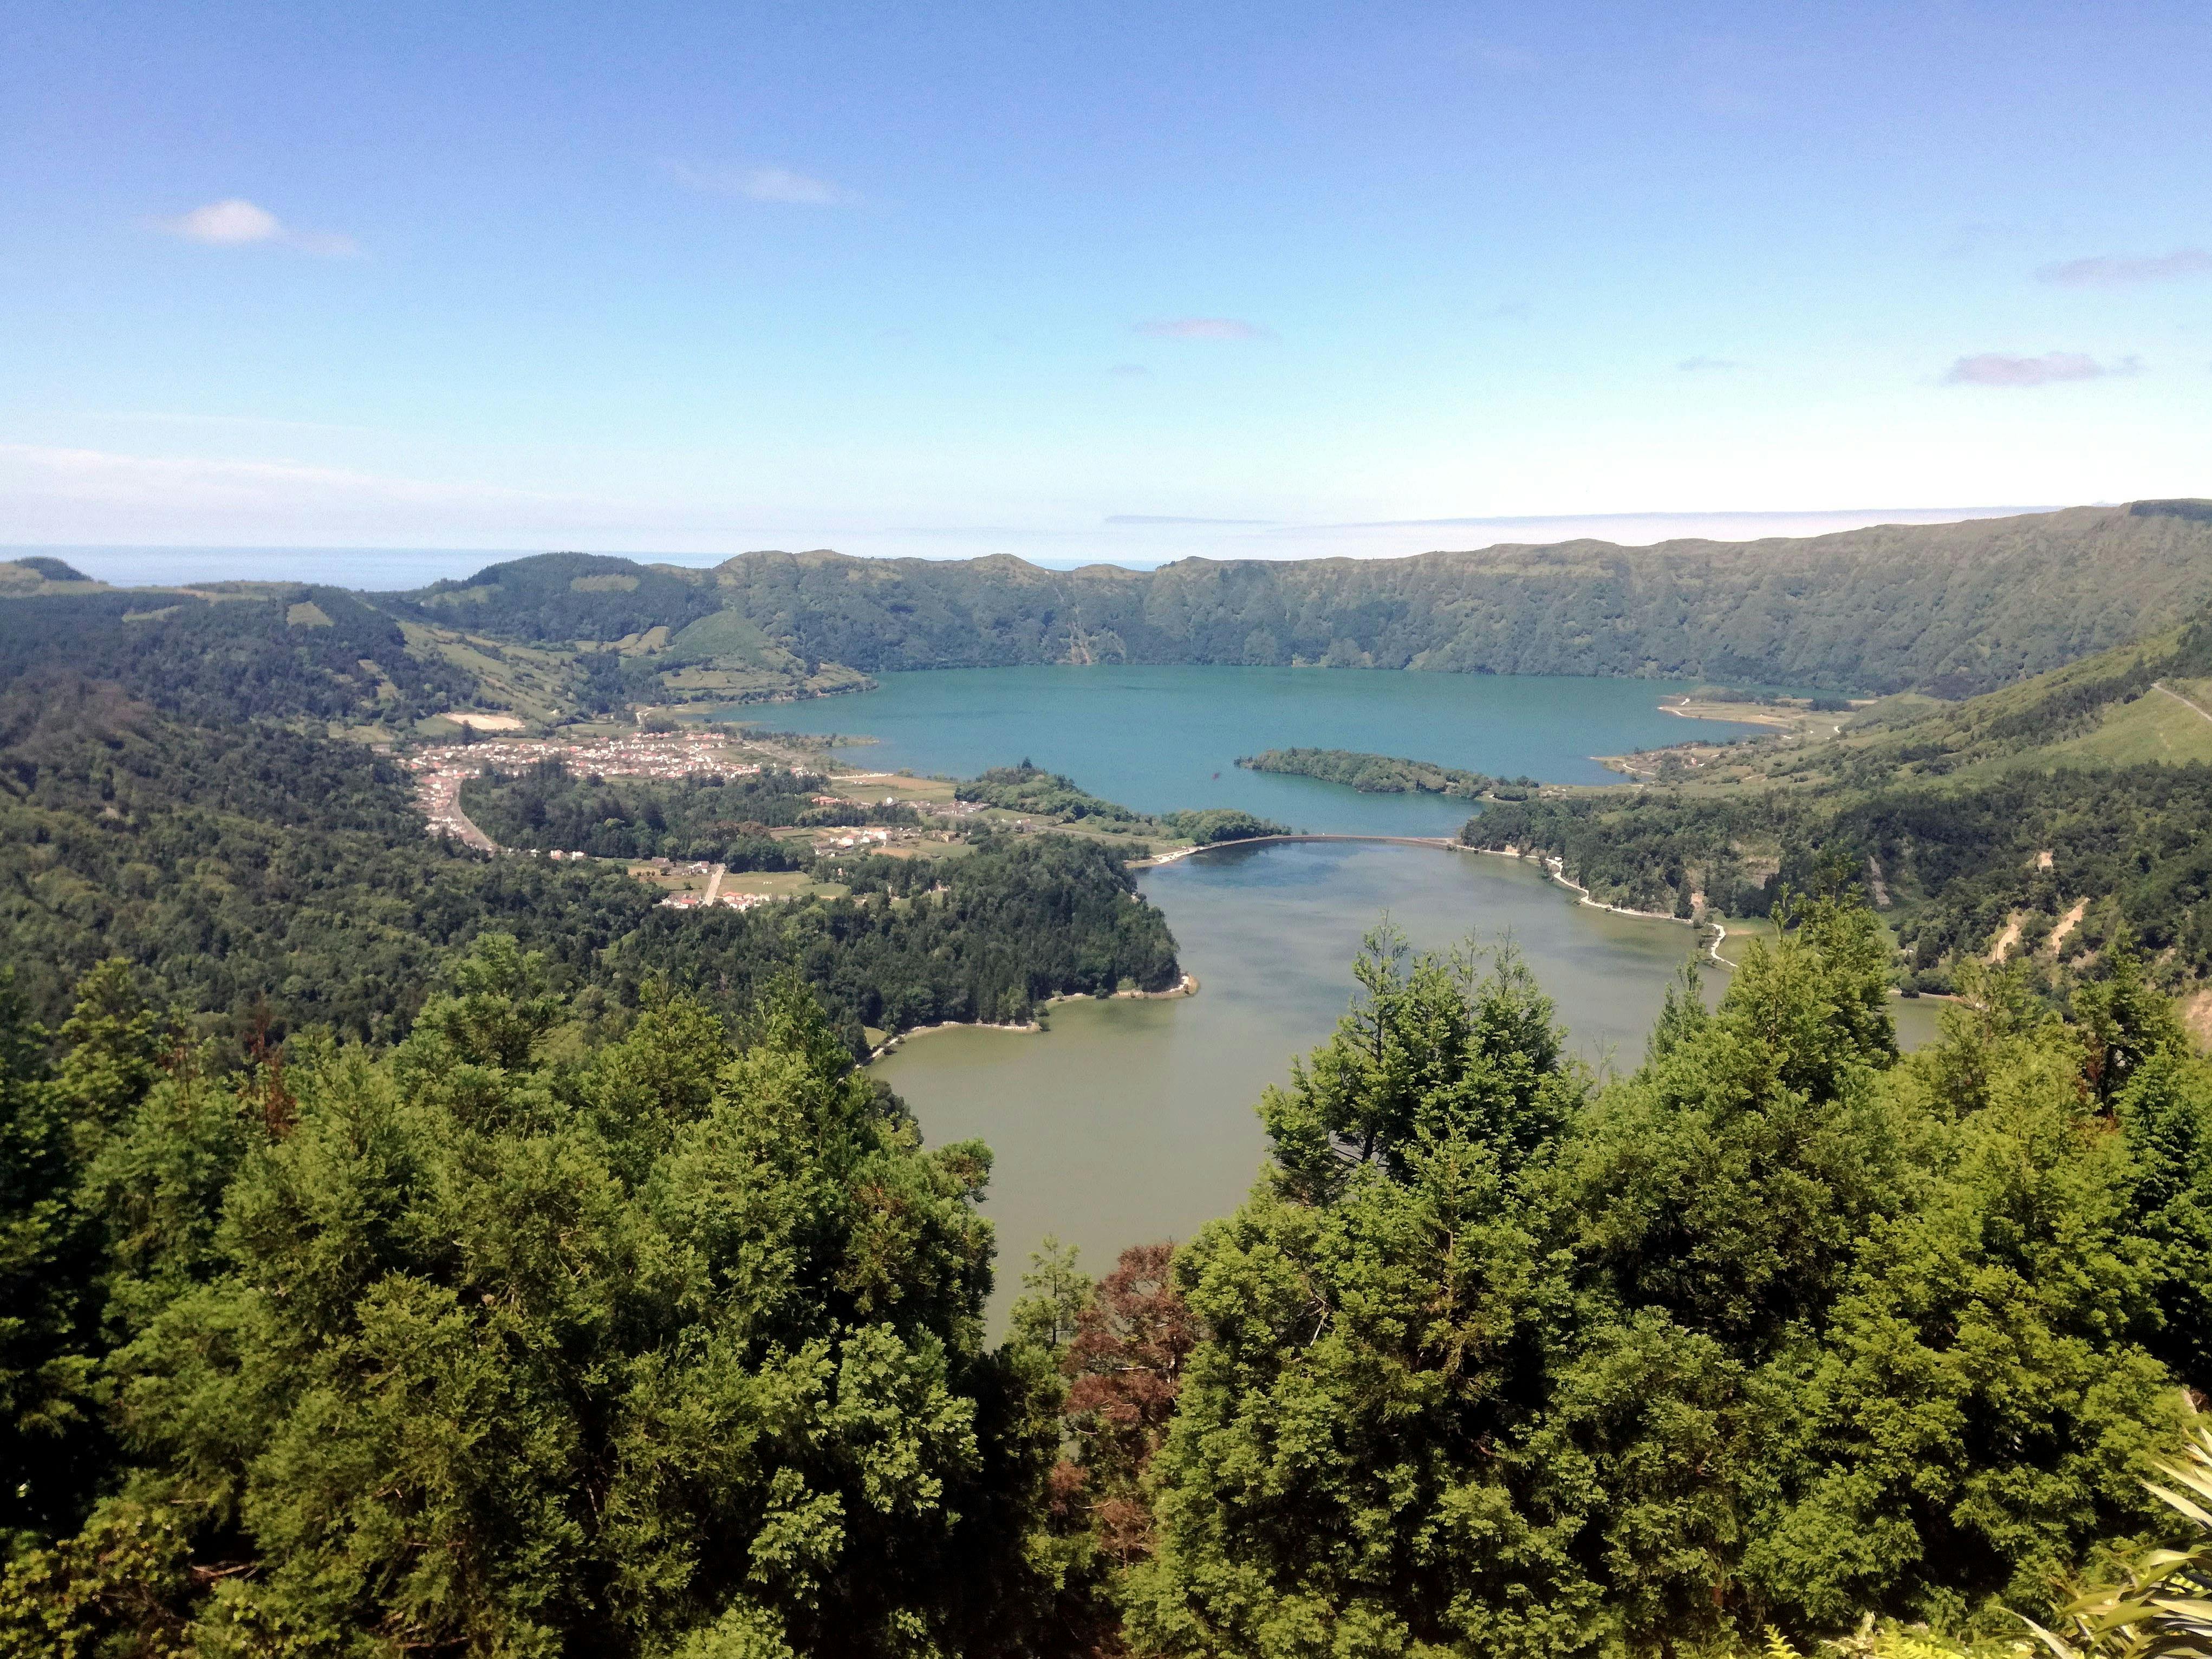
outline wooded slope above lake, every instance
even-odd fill
[[[1595,541],[1431,553],[1404,559],[1225,562],[1190,558],[1146,574],[1103,565],[1062,574],[1002,556],[964,562],[855,560],[830,553],[744,555],[715,573],[727,597],[767,634],[802,656],[867,671],[1085,660],[1382,667],[1487,673],[1640,675],[1754,682],[1878,693],[1918,688],[1954,696],[1985,690],[2171,625],[2212,596],[2212,502],[2144,502],[1942,526],[1880,526],[1816,538],[1729,544],[1688,541],[1632,549]]]

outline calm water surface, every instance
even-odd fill
[[[1001,1283],[992,1312],[1001,1325],[1028,1255],[1048,1232],[1078,1246],[1089,1269],[1103,1273],[1126,1244],[1188,1236],[1242,1200],[1264,1152],[1255,1106],[1266,1086],[1286,1080],[1291,1060],[1326,1038],[1349,998],[1349,965],[1363,933],[1387,914],[1419,949],[1513,939],[1569,1026],[1574,1051],[1596,1070],[1633,1068],[1672,972],[1697,948],[1690,928],[1596,911],[1516,861],[1415,848],[1305,843],[1223,850],[1144,872],[1143,890],[1162,908],[1202,990],[1193,999],[1062,1004],[1042,1035],[956,1029],[915,1038],[877,1067],[915,1109],[931,1143],[981,1137],[998,1158],[986,1210],[998,1225]],[[863,734],[880,741],[841,751],[854,765],[963,776],[1025,757],[1139,811],[1233,805],[1316,832],[1450,836],[1468,815],[1466,803],[1427,796],[1364,796],[1336,786],[1238,770],[1236,757],[1276,746],[1338,747],[1389,754],[1541,781],[1607,782],[1594,756],[1749,729],[1679,719],[1656,706],[1679,687],[1652,681],[1218,667],[1098,666],[942,671],[882,675],[878,691],[730,715],[796,731]],[[1924,1005],[1907,1005],[1903,1018],[1925,1022]]]
[[[879,690],[774,708],[731,710],[729,716],[798,732],[869,735],[880,742],[842,752],[852,765],[963,776],[1024,759],[1071,776],[1089,791],[1144,811],[1235,805],[1302,829],[1339,833],[1453,834],[1467,817],[1466,803],[1427,796],[1370,796],[1311,780],[1250,773],[1233,765],[1237,757],[1280,746],[1341,748],[1418,758],[1502,776],[1530,775],[1551,782],[1604,783],[1615,778],[1590,757],[1703,737],[1725,739],[1753,728],[1668,715],[1656,704],[1685,686],[1643,680],[1201,666],[1041,666],[881,674]]]
[[[1185,964],[1203,987],[1192,999],[1062,1003],[1042,1035],[962,1028],[914,1037],[875,1068],[914,1107],[932,1144],[972,1137],[988,1140],[998,1158],[985,1211],[998,1225],[1001,1284],[992,1312],[1001,1324],[1028,1255],[1048,1232],[1078,1246],[1089,1269],[1103,1273],[1122,1246],[1158,1238],[1182,1238],[1238,1204],[1257,1172],[1265,1144],[1254,1108],[1267,1085],[1287,1081],[1290,1060],[1326,1039],[1352,989],[1348,969],[1363,933],[1386,914],[1419,949],[1513,940],[1559,1006],[1576,1054],[1598,1070],[1633,1068],[1670,976],[1695,948],[1689,927],[1595,911],[1518,861],[1410,848],[1297,842],[1207,854],[1144,873],[1143,888],[1171,921]],[[1909,1042],[1933,1017],[1931,1004],[1896,1004]],[[1725,974],[1708,969],[1709,994],[1717,994]]]

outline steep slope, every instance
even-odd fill
[[[708,573],[577,554],[543,555],[381,601],[408,618],[532,641],[599,642],[650,660],[677,636],[696,659],[702,621],[727,610],[758,629],[732,635],[726,672],[785,672],[797,690],[852,683],[852,672],[1091,661],[1324,665],[1492,673],[1677,677],[1880,695],[1914,689],[1952,698],[1994,689],[2175,624],[2212,597],[2212,502],[2148,501],[1939,526],[1884,526],[1816,538],[1731,544],[1686,540],[1636,549],[1592,541],[1435,552],[1405,559],[1220,562],[1191,558],[1146,573],[1106,566],[1052,572],[1005,555],[969,561],[855,559],[829,551],[745,553]]]
[[[716,574],[728,600],[799,655],[872,670],[1085,660],[1319,665],[1472,672],[1644,675],[1765,682],[1879,694],[1915,688],[1956,697],[2011,682],[2172,624],[2212,596],[2212,502],[2145,502],[1935,526],[1881,526],[1822,537],[1736,544],[1686,541],[1633,550],[1592,541],[1430,553],[1408,559],[1221,562],[1193,558],[1146,574],[1105,567],[1052,573],[1003,556],[967,562],[861,561],[830,553],[743,555]]]
[[[1470,821],[1462,836],[1470,845],[1554,858],[1561,872],[1602,900],[1676,914],[1765,915],[1781,886],[1812,890],[1842,875],[1859,881],[1893,923],[1903,983],[1946,990],[1960,961],[1994,955],[2034,956],[2052,972],[2099,951],[2124,923],[2155,953],[2160,977],[2174,987],[2212,980],[2212,724],[2199,705],[2212,705],[2212,614],[2180,629],[1954,706],[1908,699],[1875,707],[1828,742],[1766,743],[1638,758],[1668,782],[1630,790],[1549,791],[1541,800],[1491,807]]]

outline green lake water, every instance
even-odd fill
[[[1140,874],[1201,988],[1194,998],[1060,1004],[1044,1033],[932,1030],[875,1063],[938,1144],[978,1136],[998,1158],[984,1212],[999,1224],[1000,1282],[993,1322],[1003,1322],[1030,1252],[1048,1231],[1079,1247],[1090,1270],[1104,1272],[1123,1245],[1187,1237],[1243,1200],[1264,1155],[1255,1103],[1343,1014],[1360,935],[1386,915],[1421,949],[1516,941],[1594,1071],[1633,1068],[1671,973],[1695,950],[1688,927],[1600,912],[1517,860],[1355,842],[1281,842],[1201,854]],[[880,677],[881,690],[729,714],[779,728],[876,738],[840,753],[852,765],[967,776],[1026,758],[1139,811],[1231,805],[1317,833],[1449,837],[1467,820],[1467,804],[1431,796],[1368,796],[1330,784],[1239,770],[1236,757],[1269,748],[1352,748],[1559,783],[1604,783],[1613,777],[1590,757],[1698,737],[1732,737],[1746,729],[1667,715],[1658,700],[1682,689],[1648,679],[1562,679],[1267,668],[969,668]],[[1899,1002],[1904,1042],[1927,1036],[1934,1006]],[[1708,993],[1717,996],[1726,973],[1707,967]]]
[[[1048,1232],[1079,1247],[1087,1268],[1103,1273],[1124,1245],[1189,1235],[1242,1200],[1264,1155],[1255,1107],[1266,1086],[1286,1081],[1291,1060],[1327,1037],[1352,988],[1348,968],[1364,933],[1387,915],[1418,949],[1514,942],[1559,1008],[1577,1054],[1597,1071],[1632,1069],[1671,975],[1697,948],[1688,927],[1604,913],[1516,860],[1418,848],[1312,842],[1224,849],[1141,872],[1142,890],[1163,909],[1200,992],[1192,998],[1063,1003],[1038,1035],[961,1028],[919,1035],[876,1066],[915,1109],[931,1143],[984,1139],[997,1159],[985,1210],[999,1228],[1000,1281],[992,1315],[1000,1326],[1029,1254]],[[849,764],[963,775],[1026,757],[1139,810],[1236,805],[1309,830],[1345,834],[1449,836],[1466,820],[1467,804],[1431,797],[1364,796],[1336,786],[1238,770],[1235,757],[1274,746],[1347,747],[1548,781],[1607,782],[1591,756],[1745,730],[1662,714],[1656,703],[1680,687],[1647,681],[1229,668],[1113,667],[951,671],[883,675],[879,691],[730,714],[782,729],[867,735],[879,741],[840,751]],[[1925,1040],[1936,1013],[1928,1003],[1893,1003],[1905,1042]],[[1705,968],[1709,995],[1717,995],[1725,971]]]
[[[914,1036],[875,1067],[912,1105],[933,1144],[973,1137],[988,1142],[997,1160],[985,1211],[999,1230],[1000,1283],[991,1311],[1000,1328],[1029,1254],[1048,1232],[1078,1246],[1088,1269],[1103,1273],[1126,1244],[1182,1237],[1234,1207],[1251,1184],[1265,1151],[1255,1107],[1267,1085],[1287,1082],[1291,1060],[1326,1039],[1352,989],[1348,968],[1364,932],[1387,914],[1418,949],[1513,941],[1560,1010],[1575,1053],[1598,1072],[1633,1068],[1670,976],[1696,947],[1687,926],[1616,915],[1585,905],[1520,860],[1416,848],[1311,842],[1224,849],[1144,872],[1141,885],[1174,926],[1184,965],[1201,983],[1192,998],[1067,1002],[1053,1008],[1043,1033],[951,1028]],[[1912,1047],[1932,1034],[1937,1004],[1893,1001],[1901,1042]],[[1726,970],[1705,968],[1708,997],[1718,995]]]

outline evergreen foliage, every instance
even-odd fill
[[[2161,1504],[2141,1486],[2185,1431],[2179,1383],[2205,1383],[2202,1306],[2212,1201],[2212,1072],[2122,950],[2071,1020],[2039,1005],[2017,969],[1978,969],[1933,1049],[1894,1052],[1872,917],[1842,894],[1784,906],[1785,935],[1752,951],[1714,1011],[1683,980],[1635,1073],[1602,1085],[1568,1060],[1553,1010],[1511,954],[1416,958],[1380,933],[1355,964],[1360,994],[1335,1036],[1261,1103],[1273,1156],[1245,1206],[1184,1246],[1133,1249],[1095,1286],[1048,1249],[1000,1348],[981,1339],[992,1266],[980,1145],[926,1149],[896,1097],[868,1081],[798,975],[754,986],[740,1021],[651,981],[620,1031],[576,1018],[544,957],[492,934],[450,962],[404,1042],[374,1049],[307,1032],[232,1065],[148,1005],[127,965],[100,966],[53,1040],[0,998],[0,1388],[10,1471],[0,1654],[583,1652],[650,1656],[1781,1654],[1832,1636],[1844,1652],[1921,1659],[2019,1632],[2014,1614],[2118,1620],[2112,1595],[2061,1615],[2065,1576],[2163,1532]],[[972,859],[1076,856],[1087,843],[1044,837]]]
[[[1692,787],[1581,792],[1486,806],[1462,832],[1467,844],[1557,858],[1561,872],[1604,902],[1688,916],[1696,893],[1710,909],[1733,916],[1765,916],[1784,886],[1807,887],[1829,866],[1859,871],[1894,918],[1905,983],[1937,992],[2014,921],[2023,952],[2038,950],[2078,902],[2083,908],[2048,949],[2060,963],[2099,951],[2124,927],[2154,956],[2167,984],[2212,975],[2212,854],[2202,827],[2212,819],[2212,765],[2198,761],[2102,763],[2085,744],[2172,678],[2212,675],[2212,617],[2199,617],[2176,632],[1956,706],[1876,707],[1826,743],[1749,745],[1714,758],[1729,781]],[[1686,781],[1686,769],[1662,764],[1662,776]]]
[[[72,680],[0,694],[0,914],[28,1016],[52,1023],[67,1011],[73,981],[110,956],[130,959],[162,997],[194,1012],[239,1047],[311,1024],[382,1042],[404,1036],[442,955],[488,931],[511,932],[550,958],[564,986],[633,1000],[647,976],[672,973],[734,1015],[785,965],[799,964],[859,1053],[864,1024],[893,1030],[955,1018],[1025,1022],[1052,996],[1170,988],[1180,976],[1171,935],[1114,855],[1055,836],[941,863],[868,860],[827,873],[848,877],[860,900],[810,902],[750,912],[672,913],[620,868],[483,855],[424,834],[404,771],[370,750],[266,726],[189,726],[160,718],[102,688]],[[489,791],[494,807],[522,814],[532,799],[549,802],[547,831],[615,801],[631,818],[599,823],[580,838],[594,844],[657,834],[682,851],[740,812],[805,817],[812,781],[779,773],[730,783],[619,791],[555,774]],[[743,822],[718,850],[749,853],[751,868],[793,867],[805,860]]]
[[[1471,845],[1558,856],[1564,874],[1604,901],[1643,909],[1675,909],[1700,891],[1711,908],[1735,916],[1765,915],[1783,886],[1805,884],[1824,862],[1877,872],[1893,903],[1906,908],[1897,927],[1907,972],[1926,973],[1925,989],[1948,989],[1948,969],[1984,951],[2010,917],[2020,914],[2036,927],[2032,949],[2079,899],[2090,900],[2086,915],[2059,945],[2068,959],[2101,948],[2122,925],[2184,977],[2212,975],[2212,848],[2202,829],[2212,817],[2212,766],[2195,763],[2018,772],[1974,782],[1912,783],[1798,793],[1771,791],[1705,797],[1661,791],[1592,793],[1490,806],[1468,823],[1462,837]]]
[[[495,841],[505,846],[566,849],[607,859],[665,857],[722,863],[738,870],[787,870],[803,867],[811,856],[807,848],[779,842],[767,832],[776,828],[918,823],[911,806],[816,799],[831,787],[823,776],[774,769],[738,778],[703,773],[675,783],[579,777],[556,759],[509,776],[490,769],[463,784],[461,807]]]
[[[611,981],[624,989],[656,973],[698,987],[724,1006],[741,1009],[783,963],[795,966],[840,1016],[858,1024],[895,1032],[948,1021],[1025,1024],[1054,996],[1170,989],[1181,977],[1173,940],[1158,910],[1142,900],[1119,852],[1085,839],[1053,835],[987,842],[969,856],[940,864],[873,858],[854,866],[854,897],[735,911],[651,912],[610,958]]]
[[[1550,1009],[1509,957],[1480,978],[1466,960],[1417,960],[1378,939],[1360,963],[1362,997],[1334,1039],[1263,1103],[1274,1158],[1246,1207],[1177,1253],[1173,1283],[1206,1328],[1149,1483],[1158,1547],[1121,1577],[1130,1634],[1141,1652],[1267,1655],[1737,1651],[1771,1626],[1801,1636],[1847,1631],[1868,1615],[1998,1638],[2098,1543],[2158,1524],[2136,1479],[2178,1434],[2176,1382],[2203,1379],[2195,1317],[2212,1081],[2162,1006],[2113,975],[2110,1035],[2040,1012],[2009,975],[1953,1015],[1936,1049],[1900,1060],[1882,1004],[1882,953],[1866,910],[1835,897],[1796,905],[1782,942],[1753,949],[1716,1011],[1675,995],[1641,1069],[1600,1091],[1564,1063]],[[2142,1054],[2106,1104],[2091,1079],[2100,1051]]]
[[[1183,838],[1201,845],[1291,832],[1287,827],[1237,808],[1215,808],[1144,814],[1087,793],[1065,775],[1045,771],[1024,760],[1018,766],[991,769],[957,787],[957,799],[1088,827],[1135,833],[1148,832]]]
[[[219,1083],[179,1062],[117,1094],[62,1086],[96,1172],[77,1195],[100,1240],[107,1338],[83,1356],[110,1389],[120,1455],[83,1532],[16,1555],[0,1594],[0,1650],[366,1654],[441,1648],[485,1653],[896,1654],[1018,1650],[1024,1607],[1047,1596],[1022,1550],[1049,1456],[1019,1376],[981,1345],[991,1233],[974,1209],[990,1159],[973,1143],[924,1152],[902,1109],[860,1078],[804,989],[788,980],[767,996],[736,1042],[702,1004],[657,999],[625,1039],[572,1062],[545,1059],[544,1034],[560,1015],[539,960],[490,939],[462,962],[407,1042],[385,1055],[308,1041],[283,1074],[289,1113],[268,1116],[266,1073]],[[88,1024],[70,1060],[110,1040]]]
[[[0,918],[31,1013],[51,1023],[68,1009],[71,982],[106,957],[125,957],[148,973],[162,994],[243,1036],[320,1024],[355,1036],[390,1041],[403,1033],[442,951],[501,927],[554,953],[571,978],[589,973],[599,952],[652,911],[652,896],[615,870],[560,870],[532,860],[492,860],[424,835],[403,771],[373,751],[265,725],[189,726],[160,717],[104,688],[70,679],[0,693]]]
[[[1522,789],[1534,785],[1532,779],[1497,780],[1481,773],[1376,754],[1341,750],[1294,748],[1267,750],[1256,756],[1238,757],[1236,765],[1259,772],[1308,776],[1371,793],[1431,793],[1470,799],[1482,799],[1501,782]]]

